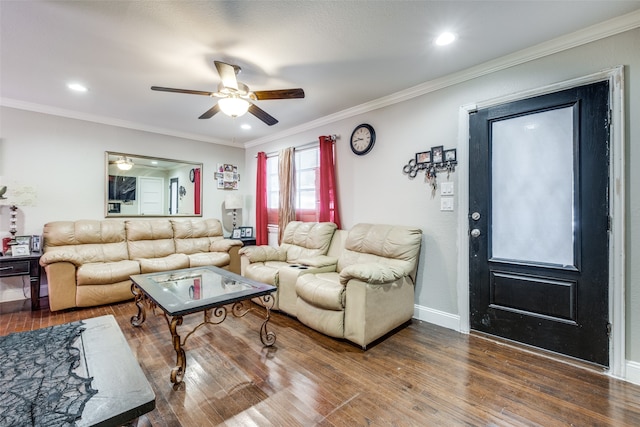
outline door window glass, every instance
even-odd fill
[[[491,219],[491,258],[498,259],[568,266],[574,266],[574,145],[573,106],[493,122],[491,129],[492,204]]]

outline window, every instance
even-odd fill
[[[278,168],[278,163],[279,157],[277,156],[268,157],[266,166],[267,170],[267,208],[268,224],[278,224],[279,189]]]
[[[312,147],[295,151],[294,163],[296,188],[296,199],[295,203],[296,213],[296,219],[302,221],[317,221],[318,217],[319,195],[317,190],[319,185],[319,146]],[[278,224],[279,191],[278,166],[279,157],[275,155],[267,158],[267,192],[268,220],[269,224]]]

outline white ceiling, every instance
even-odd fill
[[[268,140],[295,128],[445,76],[490,61],[640,9],[640,1],[575,1],[284,1],[14,1],[0,0],[0,101],[3,105],[220,143],[237,144]],[[205,121],[197,118],[216,103],[216,99],[203,96],[150,91],[152,85],[214,92],[220,79],[212,62],[216,59],[243,67],[239,79],[255,91],[302,87],[307,95],[304,99],[256,101],[258,106],[281,121],[271,128],[249,114],[235,120],[220,113]],[[459,34],[455,44],[439,49],[431,41],[445,29]],[[66,88],[68,82],[81,82],[90,88],[87,93],[73,93]],[[252,126],[249,131],[239,128],[243,122]]]

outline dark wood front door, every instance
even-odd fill
[[[470,262],[470,325],[472,329],[546,349],[605,366],[609,366],[608,263],[608,240],[609,218],[608,198],[609,172],[609,84],[605,81],[479,110],[470,116],[470,194],[469,198]]]

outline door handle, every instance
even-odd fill
[[[480,230],[476,228],[476,229],[471,230],[470,235],[471,233],[471,237],[476,238],[480,236],[481,235],[481,231]]]

